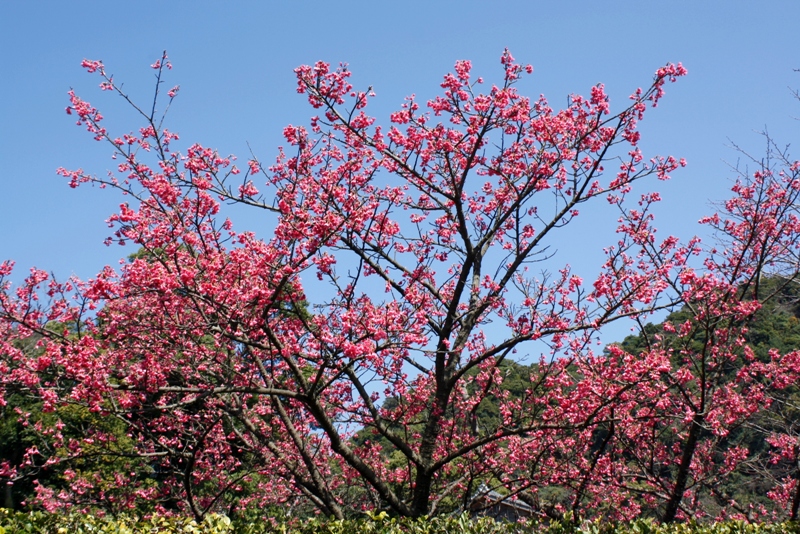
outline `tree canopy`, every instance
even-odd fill
[[[645,513],[666,521],[715,515],[760,516],[786,513],[797,478],[781,478],[769,501],[747,511],[713,489],[760,453],[732,442],[731,434],[774,405],[772,399],[796,381],[797,354],[767,337],[756,350],[747,346],[748,326],[765,303],[776,299],[797,279],[799,165],[778,150],[752,174],[743,173],[724,206],[702,222],[716,233],[717,246],[705,248],[699,239],[657,238],[651,207],[661,199],[644,185],[681,167],[683,160],[642,154],[638,124],[662,98],[666,84],[687,73],[681,65],[666,64],[616,112],[600,84],[586,97],[572,95],[564,109],[518,94],[516,84],[530,69],[504,51],[496,84],[473,78],[469,61],[459,61],[442,82],[440,94],[423,105],[410,96],[384,127],[366,112],[374,94],[351,87],[349,69],[321,63],[296,69],[297,88],[317,113],[307,127],[287,125],[276,162],[267,168],[254,157],[243,166],[200,144],[182,144],[155,110],[178,94],[161,88],[169,63],[166,54],[152,66],[158,76],[153,108],[138,107],[97,60],[82,65],[139,112],[143,124],[127,133],[111,133],[97,108],[71,91],[68,111],[95,139],[114,148],[115,169],[104,177],[60,168],[72,188],[87,183],[123,192],[127,199],[110,218],[115,241],[133,243],[142,250],[116,270],[107,267],[91,280],[59,282],[37,269],[14,292],[6,281],[0,294],[0,404],[14,403],[13,393],[39,403],[50,419],[63,421],[67,409],[105,421],[81,436],[52,435],[66,456],[77,458],[95,453],[140,461],[131,471],[118,471],[114,491],[103,491],[99,480],[75,472],[60,491],[43,488],[37,501],[49,510],[104,500],[124,509],[146,500],[166,511],[176,508],[196,515],[278,505],[343,517],[375,508],[413,517],[464,509],[482,483],[508,499],[522,499],[541,516],[628,518]],[[609,203],[620,217],[597,276],[585,281],[563,262],[552,268],[551,246],[567,238],[585,204]],[[643,327],[641,337],[596,353],[591,347],[602,327],[618,320],[646,321],[652,312],[682,309],[661,327]],[[274,224],[266,238],[236,227],[224,214],[226,202],[259,211]],[[512,359],[531,347],[546,347],[524,374]],[[3,459],[0,476],[14,480],[28,466]],[[33,461],[46,457],[32,445],[26,454]],[[3,281],[12,273],[11,261],[0,265]],[[771,292],[763,277],[783,281]],[[34,351],[19,345],[35,339]]]

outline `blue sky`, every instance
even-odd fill
[[[709,201],[726,199],[732,174],[728,166],[740,156],[730,148],[730,140],[759,156],[765,147],[757,132],[766,128],[781,143],[790,143],[797,134],[800,104],[793,99],[789,88],[800,88],[800,45],[797,39],[800,1],[598,1],[407,2],[213,2],[201,0],[178,2],[65,2],[35,1],[0,3],[0,46],[4,69],[0,92],[0,183],[0,258],[17,261],[16,281],[32,266],[54,271],[60,279],[73,274],[86,278],[135,250],[101,244],[109,232],[104,222],[119,203],[114,196],[95,188],[70,189],[54,170],[62,166],[103,175],[112,165],[109,148],[96,143],[64,113],[70,86],[105,113],[109,128],[125,131],[138,126],[117,97],[97,90],[98,79],[79,68],[82,58],[101,59],[134,99],[145,102],[152,96],[153,71],[147,67],[166,49],[174,65],[166,84],[182,85],[167,124],[187,142],[197,142],[246,159],[249,145],[262,161],[273,161],[285,124],[306,124],[313,111],[295,91],[294,67],[320,60],[349,63],[356,88],[373,87],[378,96],[372,110],[383,121],[412,92],[427,100],[457,59],[472,59],[474,73],[490,82],[500,78],[499,56],[506,46],[521,63],[532,63],[536,71],[519,86],[521,93],[534,97],[543,92],[554,107],[561,107],[569,93],[587,94],[593,84],[604,82],[614,109],[620,109],[637,86],[647,86],[657,68],[667,62],[683,62],[690,75],[667,88],[666,98],[642,123],[644,153],[685,157],[689,164],[668,183],[654,186],[665,198],[658,212],[661,232],[687,237],[702,232],[695,221],[711,210]],[[599,257],[603,246],[615,242],[613,213],[583,220],[560,251],[559,261],[576,265]],[[269,224],[255,216],[236,221],[238,230],[249,229],[268,236]]]

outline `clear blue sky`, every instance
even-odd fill
[[[0,49],[3,56],[0,132],[0,258],[16,259],[18,276],[32,266],[54,271],[60,279],[73,274],[85,278],[135,250],[101,245],[109,231],[104,222],[117,206],[114,196],[90,187],[71,190],[54,170],[61,166],[102,174],[112,166],[109,148],[96,143],[64,113],[70,86],[104,112],[109,128],[131,129],[130,114],[116,97],[97,91],[98,79],[79,68],[82,58],[101,59],[136,100],[148,101],[154,74],[148,67],[165,48],[175,66],[167,82],[182,85],[168,125],[186,140],[247,157],[247,142],[262,161],[273,161],[285,124],[305,124],[313,112],[296,92],[292,68],[319,60],[349,63],[356,87],[372,86],[378,95],[374,111],[383,120],[412,92],[424,99],[434,94],[442,77],[457,59],[472,59],[475,73],[491,81],[501,76],[498,59],[506,46],[520,62],[533,64],[536,72],[519,87],[522,93],[535,97],[543,92],[554,106],[561,106],[569,93],[586,94],[594,83],[605,82],[616,110],[636,87],[648,85],[654,71],[665,62],[684,62],[690,76],[669,87],[662,105],[647,116],[642,126],[644,153],[685,157],[690,164],[669,183],[655,185],[664,193],[660,228],[686,238],[701,231],[694,222],[709,211],[709,200],[725,199],[732,175],[725,162],[735,162],[738,155],[727,146],[730,139],[758,156],[765,145],[755,132],[767,127],[777,140],[789,144],[798,134],[800,103],[794,101],[788,88],[800,88],[800,42],[797,37],[800,3],[795,0],[771,1],[526,1],[282,2],[140,1],[136,2],[8,1],[0,3]],[[583,236],[564,244],[563,262],[581,264],[580,250],[592,255],[614,240],[613,221],[585,220]],[[268,235],[269,224],[254,217],[236,226]]]

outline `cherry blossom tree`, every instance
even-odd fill
[[[619,345],[611,345],[602,358],[585,357],[575,368],[581,376],[577,390],[586,389],[585,399],[604,396],[625,389],[607,408],[606,421],[563,457],[570,458],[573,471],[564,483],[576,488],[570,510],[578,511],[581,497],[592,507],[607,505],[625,506],[633,517],[643,512],[654,513],[663,521],[711,516],[751,519],[775,515],[762,504],[737,502],[725,489],[725,481],[742,470],[753,476],[752,466],[760,454],[743,428],[758,425],[776,398],[782,398],[781,407],[786,408],[788,399],[780,392],[797,382],[795,350],[784,354],[773,348],[759,359],[747,341],[749,328],[762,306],[786,294],[787,287],[797,283],[800,237],[796,205],[800,193],[799,164],[790,160],[785,152],[770,152],[753,174],[741,173],[732,190],[733,196],[722,205],[719,212],[700,221],[711,227],[717,241],[714,247],[704,251],[696,238],[680,250],[703,257],[702,267],[676,262],[682,268],[665,272],[664,280],[682,300],[681,309],[657,327],[640,323],[640,334]],[[623,213],[621,230],[641,247],[641,254],[656,266],[664,260],[663,245],[654,241],[648,202],[643,202],[644,209]],[[790,458],[785,439],[779,431],[766,440],[778,449],[770,458]]]
[[[7,281],[0,299],[0,396],[12,386],[42,400],[46,410],[72,404],[123,422],[160,489],[120,476],[129,492],[120,502],[148,499],[184,508],[199,517],[212,510],[301,501],[337,518],[363,509],[384,508],[401,515],[420,516],[465,506],[482,482],[502,487],[505,495],[535,502],[538,488],[567,487],[571,504],[553,506],[552,513],[578,510],[618,517],[634,489],[615,474],[663,446],[651,437],[660,420],[680,412],[678,468],[668,485],[659,474],[644,479],[666,503],[665,520],[675,518],[704,453],[694,429],[736,420],[730,410],[758,410],[757,386],[710,387],[685,377],[700,357],[706,369],[741,346],[736,330],[719,323],[720,316],[739,322],[759,300],[751,288],[765,268],[794,248],[795,227],[765,224],[776,210],[789,218],[794,177],[779,188],[744,183],[712,224],[730,237],[718,254],[709,254],[703,271],[688,267],[690,258],[704,253],[697,240],[656,239],[650,211],[658,193],[633,193],[638,181],[667,178],[684,161],[641,154],[637,124],[664,94],[664,84],[686,74],[681,64],[660,67],[648,88],[635,90],[626,108],[613,113],[602,85],[592,87],[588,98],[572,95],[565,110],[553,110],[543,96],[533,101],[518,94],[516,84],[533,68],[517,64],[507,50],[501,57],[502,78],[495,86],[473,78],[469,61],[459,61],[441,83],[441,93],[423,105],[410,96],[383,128],[365,111],[375,94],[352,88],[348,69],[321,63],[296,69],[297,89],[316,111],[308,126],[284,128],[286,144],[271,167],[253,158],[240,168],[234,159],[196,143],[178,151],[179,136],[164,127],[164,115],[179,90],[160,87],[170,65],[166,54],[153,65],[158,78],[152,107],[138,107],[97,60],[82,65],[141,114],[142,127],[124,134],[108,132],[98,109],[72,92],[67,110],[94,138],[113,147],[116,168],[105,176],[59,168],[72,187],[87,183],[120,191],[127,199],[109,219],[117,243],[132,243],[141,250],[116,270],[107,267],[91,280],[59,282],[38,269],[14,292]],[[604,325],[681,305],[690,306],[694,319],[677,337],[687,339],[700,327],[707,336],[701,355],[656,344],[638,355],[613,348],[607,356],[589,350]],[[597,276],[588,284],[553,252],[586,203],[609,204],[620,211],[619,227]],[[523,396],[511,398],[503,387],[505,360],[533,351],[540,353]],[[274,224],[268,237],[237,229],[224,215],[226,202],[260,210]],[[62,439],[61,449],[77,455],[90,441],[113,453],[118,438],[99,429],[85,439]],[[92,480],[75,474],[72,493],[41,492],[41,501],[52,508],[70,503]],[[501,418],[489,428],[476,424],[478,411],[488,402],[498,403]],[[37,350],[21,350],[18,341],[37,337]],[[4,281],[12,274],[11,261],[0,267]],[[0,477],[23,467],[5,464]]]
[[[739,429],[770,404],[768,394],[774,385],[746,342],[748,326],[763,303],[775,297],[785,284],[793,283],[798,274],[792,266],[789,277],[773,279],[769,289],[762,281],[768,269],[758,263],[768,256],[755,251],[774,248],[769,254],[773,259],[779,248],[794,254],[797,240],[795,215],[784,210],[789,205],[780,196],[797,197],[796,178],[764,179],[757,174],[753,180],[735,186],[737,197],[728,203],[730,218],[707,220],[729,239],[724,253],[706,258],[704,273],[685,270],[680,281],[685,301],[684,309],[664,324],[662,330],[643,337],[647,347],[642,354],[662,356],[663,371],[645,391],[639,391],[639,404],[628,413],[628,428],[617,426],[620,449],[615,452],[626,459],[626,484],[663,505],[662,519],[670,521],[678,517],[695,517],[721,509],[723,516],[733,514],[751,519],[766,511],[743,508],[720,488],[724,479],[751,460],[752,454]],[[783,227],[772,242],[768,239],[754,246],[752,232],[761,224],[777,224]],[[760,212],[751,211],[750,194],[772,207]],[[745,242],[749,251],[736,247]],[[788,368],[777,374],[785,378]],[[643,441],[642,434],[648,434],[651,438]]]

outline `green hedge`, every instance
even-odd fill
[[[66,515],[37,512],[23,513],[0,509],[0,534],[204,534],[588,534],[800,534],[800,525],[796,523],[770,524],[752,524],[741,522],[729,522],[713,524],[680,524],[658,525],[647,519],[624,524],[592,523],[577,525],[567,522],[536,526],[500,523],[487,518],[471,519],[465,516],[455,517],[440,517],[418,520],[389,518],[383,513],[356,520],[313,519],[296,525],[257,523],[232,523],[226,516],[212,515],[200,523],[187,518],[169,517],[157,517],[146,519],[127,517],[103,518],[77,513]]]

